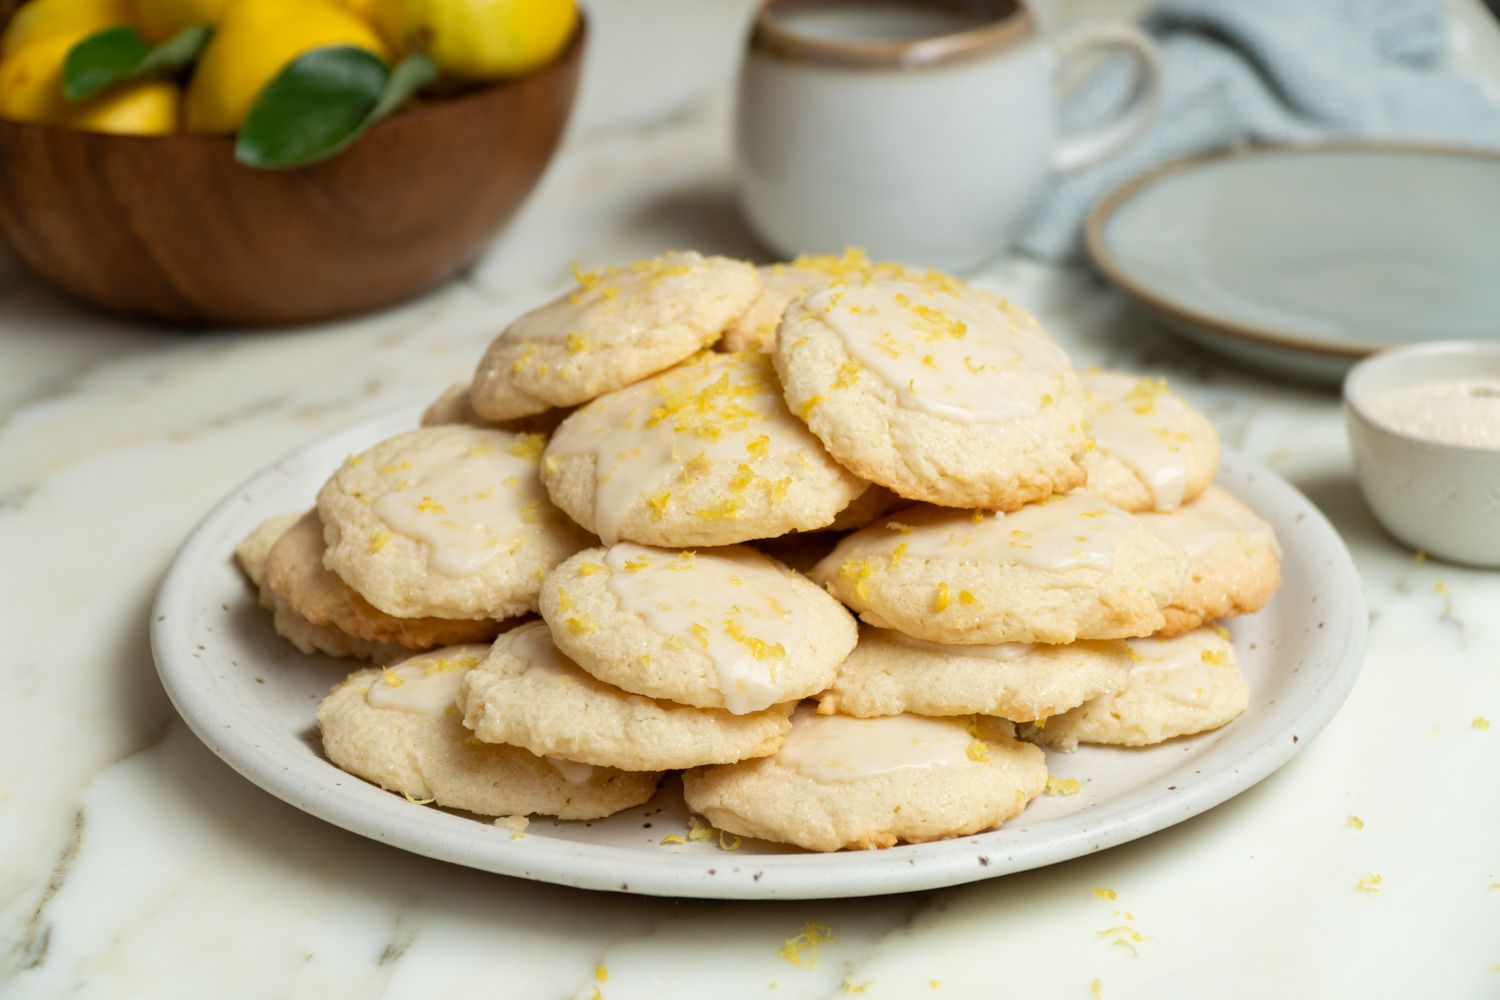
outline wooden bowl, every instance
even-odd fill
[[[233,161],[233,138],[196,136],[132,137],[0,121],[0,238],[29,270],[73,295],[113,312],[187,324],[252,326],[303,323],[348,315],[394,303],[441,283],[474,260],[530,193],[555,150],[571,108],[586,42],[584,21],[557,60],[530,75],[415,106],[376,125],[346,151],[317,165],[281,171],[256,170]]]

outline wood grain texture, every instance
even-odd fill
[[[584,22],[557,61],[528,76],[413,106],[378,124],[341,155],[309,167],[280,171],[256,170],[233,161],[233,138],[196,136],[130,137],[0,121],[0,237],[20,261],[39,276],[83,300],[118,313],[196,325],[263,326],[326,320],[388,305],[437,285],[473,261],[529,194],[555,150],[571,108],[587,39]]]

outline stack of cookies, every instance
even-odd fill
[[[1258,610],[1278,585],[1278,549],[1268,525],[1213,482],[1219,451],[1212,425],[1157,379],[1077,371],[1032,316],[1002,298],[939,273],[868,262],[856,252],[765,267],[693,253],[674,253],[577,277],[576,289],[518,319],[489,346],[472,379],[430,407],[421,426],[347,459],[320,490],[315,510],[267,522],[237,552],[280,633],[302,650],[389,664],[356,672],[332,691],[317,714],[326,752],[335,765],[412,799],[493,816],[601,817],[649,800],[664,772],[681,770],[687,806],[727,832],[823,850],[921,841],[991,829],[1020,812],[1047,784],[1044,752],[1090,742],[1139,747],[1229,723],[1249,699],[1220,617]]]

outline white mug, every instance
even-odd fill
[[[1159,59],[1154,45],[1144,33],[1124,23],[1086,27],[1049,44],[1039,37],[1033,17],[1020,0],[765,0],[756,17],[740,79],[737,116],[740,203],[748,221],[765,244],[785,256],[861,246],[873,257],[963,271],[1009,247],[1054,172],[1086,166],[1113,154],[1150,126],[1160,91]],[[1058,137],[1055,106],[1075,57],[1101,49],[1120,49],[1133,59],[1135,79],[1133,97],[1112,121],[1088,133]]]

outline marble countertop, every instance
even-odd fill
[[[1080,362],[1161,372],[1213,418],[1226,443],[1276,467],[1323,509],[1346,538],[1367,586],[1371,652],[1355,692],[1324,734],[1280,772],[1219,808],[1161,833],[1089,858],[959,888],[864,900],[744,904],[656,899],[578,891],[493,876],[402,853],[323,824],[254,789],[208,752],[177,717],[156,679],[147,640],[147,607],[177,544],[202,513],[245,475],[314,435],[432,395],[465,375],[500,324],[565,281],[570,261],[607,262],[683,246],[756,255],[730,203],[726,121],[730,77],[747,4],[644,0],[596,5],[597,51],[565,150],[523,213],[480,263],[450,287],[386,313],[305,330],[197,335],[115,321],[78,308],[0,261],[0,618],[12,639],[0,730],[0,996],[506,996],[548,998],[996,996],[1013,991],[1044,997],[1500,996],[1500,575],[1419,560],[1381,534],[1354,486],[1337,398],[1240,376],[1180,347],[1085,273],[1010,261],[983,275],[1038,312]],[[1500,77],[1500,38],[1475,5],[1460,4],[1464,59]],[[790,965],[778,952],[810,920],[832,929],[817,964]],[[1143,938],[1129,949],[1100,934],[1127,915]],[[1103,3],[1048,6],[1059,21]],[[1356,891],[1364,876],[1380,875],[1378,892]]]

